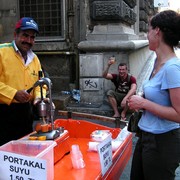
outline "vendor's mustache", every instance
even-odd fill
[[[32,44],[31,43],[23,42],[22,43],[22,44],[26,44],[30,46],[32,46]]]

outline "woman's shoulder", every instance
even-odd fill
[[[172,58],[168,61],[166,62],[164,66],[164,70],[167,72],[169,72],[173,73],[174,71],[175,69],[175,71],[178,70],[179,72],[180,68],[180,59],[177,57],[173,57],[175,58]]]
[[[180,65],[180,58],[178,57],[174,57],[170,59],[164,64],[167,66],[176,65]]]

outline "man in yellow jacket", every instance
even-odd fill
[[[32,112],[32,102],[37,100],[40,96],[40,91],[38,87],[29,93],[26,91],[33,86],[38,79],[38,72],[41,71],[41,65],[38,58],[31,49],[35,42],[35,38],[39,32],[37,23],[33,19],[28,17],[24,17],[19,20],[16,24],[14,34],[14,40],[10,43],[0,44],[0,124],[0,145],[1,145],[11,140],[14,140],[20,138],[29,133],[32,132],[32,125],[33,121]]]

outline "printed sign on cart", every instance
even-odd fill
[[[47,165],[46,160],[35,158],[31,157],[8,152],[0,151],[0,165],[1,163],[0,170],[0,180],[46,180],[47,178]]]
[[[111,136],[108,136],[107,138],[100,143],[98,144],[97,149],[98,147],[98,152],[100,157],[100,161],[102,172],[102,177],[105,174],[112,164],[112,149]]]

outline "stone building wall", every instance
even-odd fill
[[[155,13],[155,10],[153,6],[153,0],[81,0],[62,0],[62,13],[64,19],[62,32],[63,36],[59,40],[57,36],[51,42],[48,37],[39,37],[33,49],[37,54],[42,64],[48,72],[53,83],[53,91],[59,95],[62,90],[70,90],[69,84],[74,84],[74,87],[81,90],[82,101],[92,101],[100,103],[104,102],[105,92],[109,88],[113,88],[110,83],[101,78],[101,74],[107,62],[108,58],[114,54],[117,59],[117,64],[122,61],[127,62],[131,71],[138,76],[142,65],[146,62],[150,53],[148,51],[148,45],[146,36],[148,15]],[[19,6],[19,0],[1,0],[0,15],[0,42],[8,42],[12,40],[15,23],[19,18],[21,14]],[[89,78],[94,81],[95,86],[85,86],[90,84]],[[114,71],[118,68],[114,66],[111,70]],[[99,89],[92,89],[98,85]],[[41,1],[35,1],[38,3]]]
[[[83,102],[98,103],[102,104],[106,99],[106,93],[108,89],[113,89],[114,85],[109,81],[102,78],[102,73],[107,64],[109,57],[114,55],[116,59],[116,64],[112,65],[109,72],[117,72],[117,67],[120,62],[125,62],[128,64],[129,70],[137,79],[141,78],[141,72],[146,63],[147,60],[152,56],[153,52],[149,51],[148,46],[148,42],[146,37],[148,18],[152,14],[156,12],[152,5],[152,2],[148,1],[134,0],[112,0],[103,0],[99,1],[93,0],[89,0],[90,14],[90,31],[88,31],[86,36],[86,40],[80,42],[78,46],[79,50],[82,52],[79,56],[80,62],[80,79],[81,101]]]

